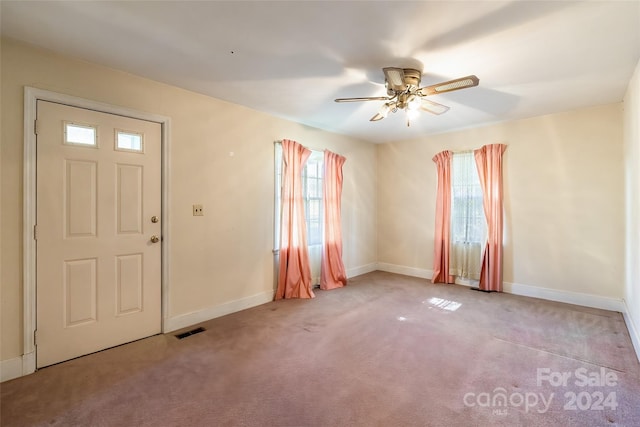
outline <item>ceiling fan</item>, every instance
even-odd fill
[[[474,75],[464,77],[420,88],[421,73],[418,69],[385,67],[383,71],[385,76],[385,86],[388,96],[348,98],[337,98],[334,102],[386,101],[377,113],[369,121],[378,121],[384,119],[390,111],[394,113],[404,109],[407,113],[407,126],[410,126],[410,120],[418,116],[419,109],[439,116],[449,110],[447,106],[425,99],[426,96],[473,87],[479,85],[479,79]]]

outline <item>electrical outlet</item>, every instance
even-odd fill
[[[194,204],[193,207],[193,216],[204,216],[203,205],[199,204]]]

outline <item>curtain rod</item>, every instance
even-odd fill
[[[326,148],[320,149],[314,148],[303,144],[297,143],[308,149],[314,151],[322,152],[327,150]],[[273,145],[277,144],[281,144],[283,142],[280,140],[275,140]]]
[[[476,151],[478,149],[470,149],[466,150],[462,150],[460,151],[448,150],[451,151],[453,153],[457,154],[472,153]],[[488,145],[495,145],[493,144],[488,144],[481,146],[484,147]],[[499,144],[502,145],[508,145],[506,144]],[[479,149],[482,147],[478,148]]]

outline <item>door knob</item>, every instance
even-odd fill
[[[153,223],[157,223],[159,220],[158,216],[155,216],[155,215],[151,217],[151,222]]]
[[[150,239],[152,243],[156,243],[160,240],[158,236],[154,235],[150,237]]]

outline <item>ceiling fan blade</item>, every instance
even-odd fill
[[[333,101],[338,102],[352,102],[371,101],[381,101],[379,100],[386,101],[390,99],[387,97],[358,97],[356,98],[338,98]]]
[[[382,69],[384,73],[386,81],[389,87],[395,91],[402,91],[406,89],[406,85],[405,81],[404,70],[401,68],[387,67]]]
[[[450,107],[422,98],[420,108],[421,109],[430,113],[438,115],[442,114],[448,111]]]
[[[385,118],[385,116],[379,113],[375,114],[370,120],[371,121],[377,121],[381,120]]]
[[[424,96],[447,92],[477,86],[479,83],[479,79],[474,75],[464,77],[444,82],[421,88],[417,91]]]

